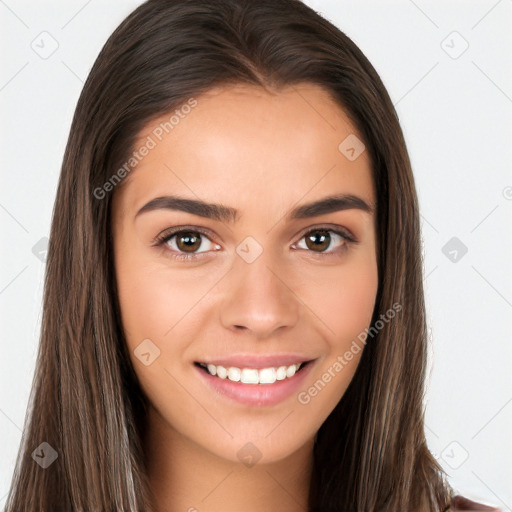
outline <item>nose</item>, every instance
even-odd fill
[[[224,297],[221,306],[221,322],[224,327],[230,330],[243,330],[250,331],[255,338],[263,339],[275,336],[278,331],[285,331],[296,325],[299,317],[299,306],[300,302],[292,289],[290,272],[285,270],[265,256],[266,252],[264,251],[253,263],[248,263],[240,258],[234,263],[234,267],[229,273],[225,284]]]

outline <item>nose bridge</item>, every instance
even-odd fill
[[[229,288],[226,293],[221,312],[221,320],[224,326],[229,329],[242,328],[250,330],[259,337],[268,337],[281,328],[292,326],[297,322],[299,313],[299,304],[291,288],[291,284],[282,268],[271,255],[271,251],[264,250],[253,260],[244,257],[244,253],[239,251],[245,247],[254,252],[254,248],[250,246],[240,244],[238,251],[242,256],[236,258],[234,265],[229,277]]]

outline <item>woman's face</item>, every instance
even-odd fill
[[[375,199],[369,157],[344,111],[318,86],[303,83],[273,95],[251,85],[215,89],[145,127],[135,147],[139,162],[113,197],[113,223],[115,265],[123,327],[135,371],[151,405],[150,420],[163,435],[184,439],[205,451],[231,461],[273,462],[285,458],[313,441],[316,432],[343,395],[356,370],[362,351],[354,351],[354,342],[371,320],[378,285],[374,207]],[[292,365],[310,361],[299,370]]]

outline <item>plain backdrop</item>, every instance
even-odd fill
[[[397,1],[314,0],[307,2],[352,38],[373,64],[383,80],[397,109],[412,161],[421,206],[426,295],[430,333],[430,372],[425,402],[428,444],[447,472],[454,488],[468,497],[497,504],[504,511],[512,511],[512,226],[512,0],[448,1],[403,0]],[[0,35],[2,64],[0,68],[1,152],[0,219],[1,240],[0,291],[1,346],[0,371],[0,508],[5,502],[19,443],[32,379],[39,336],[45,249],[60,168],[73,112],[84,81],[100,49],[115,27],[141,2],[132,0],[102,1],[98,0],[34,1],[0,0]]]

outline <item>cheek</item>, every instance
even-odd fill
[[[185,312],[185,308],[194,300],[196,286],[191,286],[189,276],[182,272],[170,272],[168,264],[158,247],[150,247],[149,234],[140,235],[132,231],[120,222],[114,240],[114,257],[117,286],[122,321],[127,340],[130,345],[142,339],[154,337],[161,340],[165,335]]]
[[[323,322],[326,328],[326,338],[332,346],[341,349],[352,341],[370,324],[374,308],[378,285],[378,275],[376,262],[370,256],[346,266],[341,266],[334,272],[330,272],[324,281],[314,280],[315,286],[311,287],[311,282],[304,285],[311,288],[309,294],[311,307],[315,313]]]
[[[181,321],[191,309],[191,305],[198,300],[184,281],[165,274],[160,267],[142,257],[126,255],[116,265],[118,291],[123,328],[127,345],[135,372],[140,384],[150,402],[165,410],[169,395],[181,396],[180,387],[165,370],[169,368],[177,368],[180,362],[180,356],[186,350],[187,340],[182,331],[177,336],[176,331],[183,328]],[[145,362],[142,355],[147,353],[151,354]],[[174,406],[179,409],[182,405],[179,400]]]
[[[138,345],[143,340],[149,338],[159,347],[163,347],[163,343],[170,336],[169,332],[179,319],[185,313],[184,308],[193,298],[187,299],[188,295],[192,294],[189,287],[165,275],[160,266],[137,250],[123,251],[120,247],[116,261],[116,275],[119,300],[123,327],[126,335],[127,342],[131,349]]]
[[[171,298],[165,291],[161,281],[154,275],[139,266],[131,268],[127,265],[120,265],[118,269],[118,290],[122,320],[128,343],[130,347],[145,338],[160,338],[170,328],[171,316],[165,313],[173,311],[173,304]],[[167,317],[169,323],[165,322]]]
[[[358,338],[370,324],[372,318],[378,286],[378,273],[376,263],[370,256],[367,261],[361,260],[356,264],[339,268],[335,275],[331,274],[329,281],[321,282],[315,295],[310,294],[311,304],[315,304],[315,313],[320,317],[325,328],[325,355],[320,361],[311,385],[302,389],[297,396],[299,404],[321,423],[327,418],[344,394],[355,374],[364,349],[364,344]]]

